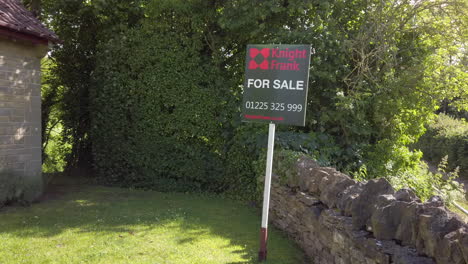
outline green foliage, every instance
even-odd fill
[[[367,167],[364,163],[357,171],[351,173],[352,178],[358,181],[364,181],[364,180],[369,178],[369,176],[367,171]]]
[[[67,155],[69,155],[71,150],[71,146],[68,142],[63,140],[62,135],[62,127],[60,123],[53,125],[49,124],[49,128],[47,141],[45,141],[43,146],[44,152],[42,170],[45,173],[52,173],[63,172],[66,167],[66,161]]]
[[[462,63],[451,63],[452,68],[443,67],[448,63],[443,54],[449,54],[454,61],[461,56],[457,44],[463,33],[440,29],[442,24],[466,23],[457,19],[467,6],[460,1],[421,3],[414,4],[410,1],[353,1],[325,2],[305,1],[301,2],[257,1],[235,1],[225,6],[219,20],[221,28],[229,31],[232,38],[247,43],[311,43],[315,51],[312,57],[310,76],[311,89],[309,95],[307,123],[306,128],[301,131],[315,135],[324,135],[329,138],[330,147],[322,152],[340,169],[351,173],[366,163],[369,178],[387,176],[417,167],[420,153],[410,152],[406,146],[415,141],[424,131],[424,125],[443,98],[461,96],[467,89],[462,72],[455,69],[460,69]],[[244,54],[236,54],[237,49],[233,48],[229,62],[234,63],[240,73]],[[432,84],[438,79],[445,79],[444,86]],[[252,28],[249,34],[245,34],[244,28]],[[244,8],[231,8],[239,3]],[[452,20],[446,18],[450,14]],[[299,130],[291,129],[293,133]]]
[[[46,57],[41,62],[42,83],[41,87],[42,103],[41,107],[42,115],[41,123],[42,131],[42,154],[43,164],[42,169],[44,173],[63,172],[66,166],[67,156],[71,154],[71,145],[68,141],[64,139],[63,126],[61,110],[64,106],[62,102],[64,87],[56,83],[56,77],[52,74],[51,69],[56,67],[52,60]]]
[[[279,175],[279,182],[282,184],[286,184],[290,186],[299,186],[299,181],[296,166],[298,159],[303,155],[302,153],[289,150],[279,150],[274,158],[275,170],[274,174]]]
[[[443,157],[436,171],[431,171],[426,163],[420,162],[414,169],[406,170],[391,176],[386,176],[389,181],[396,190],[403,188],[408,188],[413,189],[419,198],[424,201],[432,196],[437,195],[441,196],[447,204],[457,200],[463,200],[465,193],[461,184],[456,181],[458,177],[458,169],[451,171],[448,170],[448,166],[447,157]],[[297,162],[302,156],[306,156],[304,153],[291,150],[275,149],[273,174],[279,176],[274,180],[283,185],[286,185],[292,188],[298,188],[300,183],[297,172]],[[258,181],[257,200],[262,198],[265,169],[265,164],[266,154],[264,151],[256,163],[256,172]],[[353,173],[353,178],[359,181],[363,181],[369,178],[366,166],[364,163],[357,172]],[[313,157],[308,156],[312,160]]]
[[[284,149],[278,146],[275,149],[273,160],[273,168],[272,175],[273,179],[272,181],[281,185],[287,186],[293,189],[299,189],[301,184],[297,168],[297,164],[300,159],[303,158],[314,160],[318,165],[323,166],[320,162],[310,155],[300,151],[296,151],[288,149]],[[266,165],[266,150],[261,152],[259,159],[255,163],[255,169],[257,181],[257,188],[255,198],[258,202],[263,199],[264,184]]]
[[[361,145],[350,145],[345,147],[339,144],[339,139],[336,138],[325,132],[314,132],[304,133],[288,131],[281,131],[277,133],[277,139],[276,144],[286,150],[290,150],[302,153],[309,156],[318,162],[319,165],[324,166],[332,166],[346,172],[352,173],[355,169],[365,165],[362,160],[363,160],[362,150],[360,149]]]
[[[143,15],[141,11],[144,1],[131,1],[109,0],[102,1],[45,0],[41,2],[42,11],[40,16],[45,23],[58,34],[61,42],[54,45],[49,56],[51,63],[46,82],[48,92],[43,95],[43,136],[53,128],[54,120],[49,120],[49,116],[55,116],[63,127],[60,138],[71,145],[71,151],[66,157],[67,166],[72,167],[80,166],[88,167],[92,164],[90,133],[90,121],[89,94],[93,87],[93,72],[95,71],[97,46],[100,42],[105,41],[114,34],[121,32],[122,28],[137,26],[140,19]]]
[[[220,87],[227,84],[220,76],[218,69],[204,60],[205,44],[203,35],[197,32],[197,23],[203,23],[193,18],[188,20],[190,10],[175,5],[170,9],[156,5],[151,14],[139,29],[129,29],[101,46],[96,73],[96,89],[91,93],[93,154],[98,172],[105,182],[113,184],[117,183],[129,186],[162,188],[182,191],[193,190],[202,190],[221,191],[225,186],[223,172],[223,123],[225,119],[226,104],[225,93]],[[153,23],[154,19],[166,20],[166,23]],[[174,29],[170,25],[177,22],[178,27]],[[178,16],[174,18],[172,12],[177,12]]]
[[[460,169],[460,176],[464,177],[468,176],[468,123],[462,119],[455,119],[444,114],[439,114],[435,120],[428,125],[428,131],[420,139],[414,147],[420,149],[424,154],[424,159],[436,165],[444,156],[448,156],[449,169],[453,170],[458,166]]]
[[[436,172],[442,175],[437,177],[440,179],[434,187],[435,191],[445,199],[449,203],[458,200],[463,200],[466,195],[463,186],[456,180],[459,176],[459,167],[457,167],[452,171],[448,171],[448,156],[444,156],[439,164]]]
[[[454,137],[464,137],[468,136],[468,122],[463,119],[455,119],[450,116],[440,113],[434,121],[428,124],[428,132],[433,131],[437,132],[436,136],[449,138]]]
[[[424,201],[434,195],[440,195],[448,204],[456,200],[464,199],[464,188],[454,179],[458,178],[458,168],[451,172],[448,171],[447,166],[447,156],[440,161],[437,171],[433,172],[429,169],[427,163],[421,162],[419,166],[412,170],[408,170],[396,175],[388,177],[389,181],[393,185],[395,189],[410,188],[414,190],[418,196]]]
[[[466,51],[463,47],[466,35],[466,3],[460,0],[438,1],[317,1],[242,0],[224,1],[181,0],[123,1],[80,1],[43,1],[43,18],[61,37],[63,44],[56,45],[51,55],[53,62],[51,88],[56,94],[63,129],[62,139],[71,144],[71,153],[67,161],[69,167],[93,163],[102,180],[108,183],[149,188],[222,191],[254,194],[256,189],[255,165],[266,144],[266,126],[240,124],[239,115],[245,59],[245,46],[250,43],[308,43],[314,48],[310,72],[306,127],[302,128],[284,127],[278,134],[280,147],[309,154],[325,165],[332,165],[345,172],[354,172],[366,178],[387,177],[418,169],[421,153],[408,151],[408,144],[415,142],[425,130],[424,126],[443,99],[453,100],[463,110],[468,89],[463,65],[466,61]]]
[[[241,125],[234,131],[235,135],[230,141],[225,156],[225,167],[226,183],[228,187],[227,192],[230,197],[253,200],[257,200],[261,199],[259,191],[258,179],[260,175],[264,175],[266,149],[267,143],[268,127],[260,124],[252,124],[246,123]]]

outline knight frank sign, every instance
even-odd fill
[[[247,52],[242,111],[242,121],[250,121],[283,124],[301,126],[305,126],[305,119],[310,57],[311,45],[247,45]]]

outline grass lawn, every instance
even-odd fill
[[[453,205],[449,205],[449,209],[454,212],[458,214],[464,221],[468,223],[468,216],[465,214],[459,209]],[[457,200],[456,202],[462,207],[467,210],[468,210],[468,201],[464,200]]]
[[[29,207],[11,207],[0,211],[0,264],[35,263],[137,263],[182,264],[186,263],[215,264],[227,263],[231,264],[250,263],[257,263],[259,228],[261,216],[255,210],[240,202],[214,196],[174,193],[164,193],[95,186],[85,186],[54,199],[50,199]],[[304,263],[304,255],[284,234],[271,228],[269,234],[268,259],[266,263],[291,264]]]

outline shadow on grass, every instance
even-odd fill
[[[13,236],[31,238],[50,238],[71,230],[77,233],[87,233],[95,235],[115,236],[121,238],[137,236],[155,240],[159,238],[153,233],[156,228],[165,228],[166,233],[175,234],[173,240],[181,246],[190,245],[208,237],[220,237],[230,241],[224,248],[242,257],[245,261],[226,263],[230,264],[255,263],[257,258],[259,221],[259,216],[244,204],[215,196],[173,193],[162,193],[147,191],[140,191],[106,187],[89,186],[77,189],[58,197],[44,201],[29,208],[14,207],[0,213],[0,238],[4,233]],[[272,230],[269,237],[269,263],[300,263],[304,260],[302,253],[296,248],[279,232]],[[284,255],[292,254],[296,256],[289,256],[290,261],[284,262]],[[274,261],[274,259],[283,259],[281,262]]]

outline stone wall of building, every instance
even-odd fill
[[[372,180],[364,183],[357,182],[332,168],[319,167],[315,162],[306,158],[300,158],[292,169],[293,173],[282,185],[278,176],[274,178],[271,192],[270,219],[272,223],[293,237],[315,264],[378,264],[414,264],[421,263],[460,264],[468,263],[468,226],[459,217],[446,209],[442,200],[436,196],[423,204],[410,189],[404,189],[396,192],[385,179]]]
[[[43,45],[34,45],[29,43],[17,41],[0,37],[0,170],[4,177],[19,177],[23,188],[15,191],[25,199],[31,200],[37,197],[42,191],[41,158],[41,89],[40,60],[46,54],[47,46]],[[5,192],[9,187],[4,185],[9,181],[0,178],[3,187],[0,191]]]

